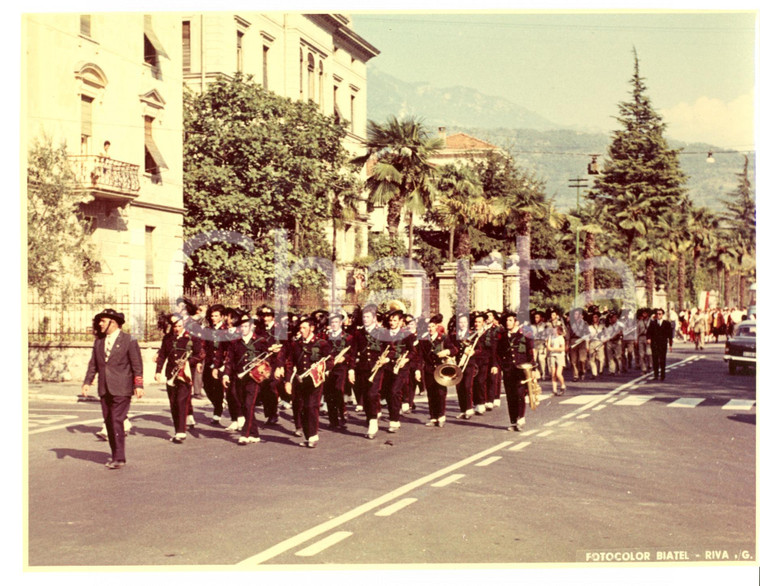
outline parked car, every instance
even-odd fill
[[[729,374],[735,374],[738,366],[746,366],[754,368],[756,365],[756,322],[752,320],[747,320],[742,322],[736,327],[734,337],[727,341],[725,347],[724,359],[728,364]]]

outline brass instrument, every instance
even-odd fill
[[[174,386],[174,382],[178,375],[182,374],[182,378],[187,381],[191,380],[191,373],[186,368],[189,359],[192,352],[192,348],[186,348],[182,355],[176,363],[175,366],[166,382],[167,385]]]
[[[394,374],[398,374],[401,368],[403,368],[409,361],[408,355],[410,351],[405,351],[397,360],[394,366],[393,371]]]
[[[463,377],[463,370],[457,365],[454,357],[447,357],[444,362],[436,367],[433,375],[436,382],[442,386],[446,387],[451,386],[455,386],[460,383]]]
[[[376,374],[380,368],[384,363],[385,358],[387,358],[390,349],[390,345],[388,345],[383,352],[379,357],[372,370],[369,378],[369,382],[373,381]]]
[[[321,359],[315,363],[311,364],[307,370],[297,376],[299,382],[303,382],[304,379],[312,373],[312,371],[315,367],[318,368],[319,364],[325,363],[330,356],[326,356]],[[312,377],[315,383],[315,386],[317,386],[317,381]]]
[[[271,374],[271,365],[266,361],[270,356],[279,351],[282,346],[280,343],[269,347],[268,351],[261,353],[245,365],[240,373],[237,375],[240,380],[250,373],[252,378],[259,383],[268,378]]]
[[[532,364],[530,363],[524,363],[517,366],[525,371],[526,376],[526,380],[521,381],[521,384],[527,384],[529,402],[531,409],[535,410],[540,403],[540,395],[542,391],[537,379],[537,374]]]
[[[462,372],[464,372],[474,351],[472,352],[468,352],[469,348],[474,348],[480,338],[485,332],[485,329],[481,333],[473,332],[464,342],[467,347],[465,349],[462,357],[458,366]],[[476,338],[472,343],[471,340],[474,336]]]

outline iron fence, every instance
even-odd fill
[[[235,292],[215,291],[211,292],[188,288],[184,289],[181,297],[171,296],[163,290],[152,287],[135,289],[125,288],[119,289],[100,289],[84,294],[56,291],[41,295],[31,288],[27,293],[27,330],[29,343],[91,343],[94,329],[93,317],[107,307],[125,314],[124,330],[134,335],[142,341],[159,341],[164,333],[159,326],[161,317],[176,310],[178,300],[183,299],[197,306],[209,306],[215,304],[254,311],[261,305],[266,304],[275,307],[273,296],[265,291],[251,290]],[[318,292],[305,292],[294,289],[289,292],[286,302],[287,311],[302,315],[318,309],[328,309],[324,296]],[[348,310],[362,303],[361,295],[347,294],[341,298],[341,306]]]

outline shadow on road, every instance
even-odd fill
[[[756,425],[756,414],[733,414],[726,419],[733,421],[741,423],[745,423],[753,425]]]
[[[95,463],[103,463],[105,455],[102,450],[98,451],[82,450],[66,448],[52,448],[50,451],[56,454],[57,459],[64,459],[68,457]]]

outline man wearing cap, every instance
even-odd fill
[[[274,369],[272,369],[272,376],[261,383],[260,397],[266,419],[266,424],[271,425],[276,424],[279,419],[278,413],[279,395],[279,390],[284,381],[275,380],[274,376]],[[257,314],[260,320],[259,326],[256,330],[256,337],[266,339],[266,347],[277,345],[279,340],[287,341],[287,332],[281,332],[275,326],[275,319],[274,310],[267,305],[263,305],[258,309]]]
[[[423,379],[428,398],[429,412],[429,420],[425,425],[429,427],[443,427],[445,423],[446,403],[447,388],[436,381],[434,376],[436,368],[447,359],[456,355],[457,347],[445,333],[445,329],[442,325],[443,317],[440,313],[429,318],[428,325],[428,335],[421,338],[419,342],[419,353],[423,364],[424,378],[420,375]]]
[[[303,427],[304,440],[300,445],[304,447],[313,448],[317,447],[319,427],[319,410],[324,386],[325,372],[333,367],[333,357],[330,352],[330,343],[315,335],[315,321],[310,317],[302,320],[299,326],[299,336],[288,345],[284,362],[291,364],[295,374],[292,378],[294,396],[300,396],[301,416]]]
[[[97,373],[98,376],[98,391],[112,455],[106,464],[107,469],[118,469],[126,466],[124,421],[128,413],[133,393],[140,399],[143,395],[143,368],[139,345],[136,340],[121,330],[125,315],[112,309],[106,309],[94,317],[103,336],[95,340],[92,353],[82,387],[82,395],[86,397]]]
[[[333,358],[334,366],[330,370],[325,383],[324,394],[328,411],[329,427],[333,429],[337,428],[346,429],[345,389],[349,367],[353,369],[353,357],[350,352],[353,337],[345,332],[343,328],[343,316],[339,314],[334,314],[329,317],[329,326],[326,335],[326,340],[330,348],[329,352]]]
[[[489,410],[500,406],[500,399],[502,384],[502,375],[500,366],[498,361],[492,364],[488,372],[487,391],[486,409]],[[499,314],[494,310],[488,310],[486,313],[486,331],[483,342],[487,353],[492,356],[499,338],[503,331],[503,328],[499,322]],[[492,371],[494,366],[497,370],[495,374]]]
[[[396,433],[400,427],[400,416],[404,393],[409,383],[409,377],[410,365],[412,358],[414,338],[408,330],[403,327],[403,318],[404,314],[401,309],[395,309],[389,313],[388,318],[389,329],[386,331],[389,348],[388,361],[383,368],[384,387],[387,391],[387,396],[389,415],[389,424],[388,433]]]
[[[172,326],[172,332],[164,336],[157,358],[155,379],[156,383],[161,383],[161,371],[166,362],[165,372],[169,402],[175,433],[170,439],[173,443],[183,443],[186,438],[187,420],[191,404],[192,384],[192,377],[198,366],[203,364],[203,350],[201,339],[191,336],[185,328],[184,321],[181,315],[175,314],[170,319]]]
[[[351,352],[355,358],[355,368],[348,371],[349,380],[355,387],[356,392],[361,397],[367,423],[368,429],[365,435],[368,439],[374,439],[378,430],[378,417],[380,410],[380,391],[382,387],[384,375],[383,365],[389,361],[388,357],[381,358],[388,345],[386,331],[377,323],[377,307],[371,303],[362,310],[362,327],[357,329],[354,336]],[[371,381],[373,369],[377,366],[377,371]]]
[[[251,364],[257,356],[267,352],[266,340],[257,336],[254,331],[254,321],[249,315],[242,315],[239,325],[241,337],[231,341],[225,356],[224,373],[222,377],[223,388],[229,391],[232,385],[239,385],[238,395],[243,397],[244,425],[240,431],[241,435],[237,444],[244,445],[261,442],[255,415],[255,408],[260,389],[260,384],[252,374]]]
[[[532,340],[523,334],[516,319],[516,314],[512,312],[506,312],[503,317],[505,330],[497,343],[494,359],[500,361],[502,369],[508,409],[509,423],[506,430],[521,431],[521,422],[525,416],[525,398],[527,390],[522,383],[525,372],[520,366],[521,364],[530,363],[535,367]]]

